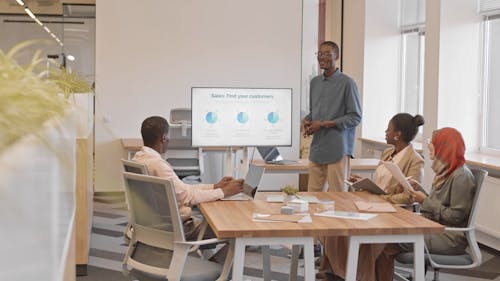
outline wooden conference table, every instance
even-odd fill
[[[349,236],[349,243],[346,281],[354,281],[357,269],[359,249],[359,245],[365,243],[414,243],[415,262],[414,266],[415,280],[424,281],[424,234],[438,234],[444,232],[444,227],[439,224],[401,208],[397,208],[397,213],[379,213],[376,217],[366,220],[345,219],[329,217],[322,217],[311,215],[312,223],[278,222],[255,222],[252,218],[253,213],[279,214],[282,203],[266,203],[266,196],[277,193],[265,192],[259,192],[253,201],[221,201],[207,202],[199,204],[200,209],[218,238],[234,239],[233,281],[242,280],[246,245],[294,244],[294,257],[298,252],[298,245],[304,245],[305,280],[315,281],[313,244],[314,246],[314,237],[323,236]],[[384,201],[377,196],[364,192],[306,192],[298,195],[313,195],[322,200],[335,200],[335,211],[356,211],[353,201]],[[296,276],[296,268],[291,268],[290,280],[294,280]],[[225,268],[227,273],[232,257],[228,258]],[[314,210],[314,204],[310,204],[310,212]]]

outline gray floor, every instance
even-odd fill
[[[94,202],[94,212],[89,263],[87,270],[88,276],[78,276],[76,281],[114,281],[129,280],[121,272],[121,262],[127,246],[124,242],[123,237],[123,231],[124,227],[127,223],[127,213],[125,207],[123,194],[117,193],[110,193],[108,194],[96,194]],[[457,281],[486,280],[493,280],[500,281],[500,257],[493,252],[483,248],[483,264],[478,268],[470,270],[441,271],[440,279],[444,281],[449,280]],[[290,263],[288,248],[278,246],[271,249],[272,276],[272,280],[288,280],[288,274]],[[253,281],[262,280],[262,257],[258,248],[251,248],[246,251],[244,275],[244,280],[249,280]],[[303,269],[302,264],[299,264],[299,280],[303,280]],[[426,280],[432,280],[433,273],[431,271],[427,273]]]

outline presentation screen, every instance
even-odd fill
[[[288,88],[220,88],[192,87],[191,92],[192,122],[192,145],[196,147],[205,146],[292,146],[292,89]]]

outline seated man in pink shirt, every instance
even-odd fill
[[[201,220],[191,215],[191,206],[202,202],[213,201],[242,192],[243,190],[243,179],[234,179],[230,177],[225,177],[215,184],[202,184],[192,185],[182,182],[175,173],[170,165],[162,155],[166,153],[168,142],[168,136],[169,124],[164,118],[157,116],[153,116],[145,119],[142,124],[141,129],[141,134],[143,139],[144,145],[135,155],[132,160],[146,165],[150,175],[160,177],[166,179],[171,180],[174,186],[175,192],[184,226],[185,235],[187,240],[192,240],[196,238]]]

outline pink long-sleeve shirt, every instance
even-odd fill
[[[191,206],[202,202],[213,201],[223,198],[224,194],[220,188],[214,189],[214,184],[202,184],[192,185],[182,182],[175,173],[170,164],[163,159],[161,155],[155,150],[144,145],[134,156],[132,160],[138,163],[144,164],[146,165],[151,176],[155,176],[172,181],[179,206],[182,218],[185,219],[189,217],[191,213]]]

